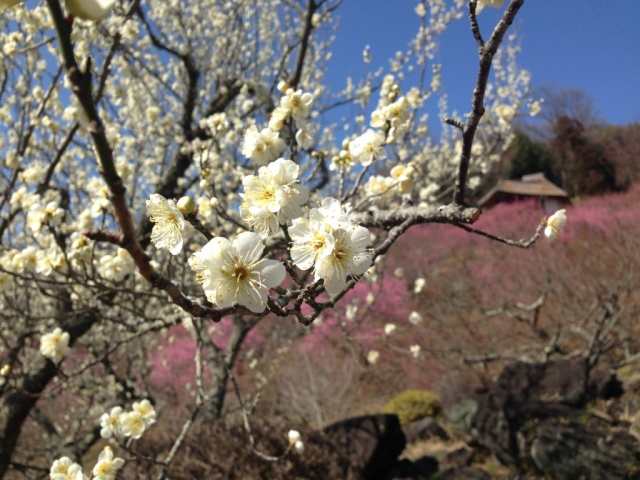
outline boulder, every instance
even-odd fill
[[[538,424],[536,437],[531,446],[531,457],[538,468],[546,475],[559,480],[573,480],[579,478],[588,478],[592,480],[627,480],[640,478],[640,456],[637,451],[638,443],[633,436],[625,432],[616,432],[609,434],[603,431],[578,425],[564,425],[545,421]]]
[[[581,359],[574,359],[536,364],[517,362],[506,367],[481,401],[471,423],[473,433],[475,438],[492,452],[503,464],[514,464],[521,454],[525,455],[529,452],[521,452],[522,436],[519,432],[526,422],[553,417],[569,417],[580,414],[576,407],[582,406],[586,397],[588,370],[586,362]]]
[[[386,473],[382,478],[385,480],[417,480],[429,478],[438,472],[439,468],[438,462],[431,457],[425,456],[413,462],[407,459],[401,460],[389,470]]]
[[[386,479],[387,472],[398,463],[398,458],[406,446],[406,440],[396,414],[365,416],[343,420],[326,427],[324,431],[336,444],[340,446],[350,460],[360,471],[364,479],[370,480]]]
[[[433,417],[426,417],[416,421],[402,427],[407,443],[412,443],[416,441],[423,440],[435,437],[444,440],[448,440],[448,435],[438,424]]]
[[[588,396],[593,399],[600,398],[605,399],[618,398],[624,394],[624,389],[622,383],[617,377],[615,370],[609,369],[604,370],[598,370],[593,372],[589,375],[588,388]]]
[[[479,405],[479,401],[473,398],[469,398],[459,402],[445,410],[445,414],[452,425],[458,430],[465,433],[470,433],[472,426],[472,420],[478,409]]]
[[[455,467],[443,471],[437,478],[440,480],[491,480],[491,476],[483,470],[478,468],[472,467]]]

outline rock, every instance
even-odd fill
[[[432,451],[428,453],[437,460],[441,466],[448,468],[453,467],[464,467],[470,465],[474,455],[474,450],[464,443],[461,443],[452,448],[445,450]]]
[[[382,477],[385,480],[404,480],[423,479],[428,478],[437,473],[439,469],[439,466],[437,461],[431,457],[425,456],[413,462],[406,459],[401,460],[397,464],[387,471],[386,475]]]
[[[446,416],[456,429],[462,432],[470,433],[472,424],[472,419],[479,407],[479,403],[476,399],[470,398],[457,403],[445,411]]]
[[[351,461],[360,471],[364,479],[369,480],[384,479],[387,472],[398,463],[398,458],[406,446],[406,441],[399,422],[397,415],[373,415],[347,419],[327,426],[324,430],[333,441],[340,446]]]
[[[617,398],[624,394],[624,389],[622,384],[617,377],[615,370],[608,369],[606,370],[599,370],[592,372],[589,377],[588,388],[588,396],[593,399],[598,398],[606,399]]]
[[[418,420],[407,425],[402,428],[407,443],[412,443],[419,440],[423,440],[435,437],[440,439],[447,440],[449,435],[442,429],[432,417],[425,417],[425,418]]]
[[[537,364],[517,362],[506,367],[481,402],[471,422],[474,437],[492,452],[503,464],[514,464],[522,453],[523,435],[518,433],[526,422],[553,417],[568,417],[580,414],[577,408],[582,405],[586,397],[587,373],[587,363],[581,359],[575,359]]]
[[[640,478],[640,456],[637,451],[638,443],[633,436],[625,432],[616,432],[611,434],[584,426],[556,424],[546,421],[537,426],[537,435],[531,446],[531,457],[538,468],[547,475],[559,480],[573,480],[579,478],[588,478],[592,480],[619,480]]]
[[[438,480],[491,480],[490,475],[484,471],[478,468],[472,467],[454,467],[444,471],[438,476]]]

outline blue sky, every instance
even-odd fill
[[[640,15],[640,0],[526,0],[513,26],[522,37],[523,51],[519,58],[520,65],[532,72],[532,84],[550,83],[560,87],[578,87],[594,99],[597,110],[611,124],[622,124],[640,121],[640,30],[637,26]],[[343,88],[348,73],[359,79],[363,71],[362,52],[365,45],[370,45],[373,57],[372,70],[381,65],[388,66],[388,59],[398,50],[403,50],[417,30],[419,19],[413,10],[418,0],[345,0],[337,12],[341,19],[333,49],[334,55],[329,65],[330,73],[327,80],[332,84]],[[477,69],[476,47],[465,16],[449,28],[442,38],[438,61],[443,64],[443,84],[449,96],[449,106],[463,113],[470,109],[471,94]],[[479,17],[481,28],[486,39],[504,9],[485,9]]]

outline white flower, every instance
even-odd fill
[[[231,306],[235,301],[255,313],[261,313],[266,307],[268,289],[280,285],[286,275],[286,270],[280,262],[273,260],[261,259],[264,246],[259,235],[252,232],[244,232],[237,236],[233,242],[219,237],[213,239],[204,246],[201,251],[194,254],[189,261],[192,269],[199,271],[198,280],[202,285],[209,300],[222,308]]]
[[[349,150],[354,160],[355,160],[366,166],[371,164],[376,160],[380,160],[386,158],[385,143],[385,136],[383,132],[372,130],[370,129],[349,143]]]
[[[366,297],[365,300],[365,301],[368,306],[372,305],[375,301],[375,297],[373,293],[371,292],[369,292]]]
[[[122,408],[118,406],[113,407],[109,413],[104,413],[100,418],[100,426],[102,427],[100,433],[101,437],[106,439],[110,438],[115,435],[117,437],[121,437],[122,433],[120,423],[120,417],[122,413]]]
[[[384,333],[387,335],[391,335],[396,329],[396,325],[392,323],[386,323],[384,327]]]
[[[478,0],[478,4],[481,4],[485,6],[495,8],[499,8],[503,6],[505,0]]]
[[[304,445],[302,441],[296,441],[294,445],[294,448],[298,454],[300,454],[304,452]]]
[[[258,176],[252,175],[247,176],[242,180],[245,192],[242,196],[244,200],[241,206],[241,218],[249,223],[261,235],[265,237],[270,233],[276,233],[280,224],[285,224],[289,221],[302,216],[301,206],[308,200],[308,188],[298,183],[299,166],[290,160],[279,159],[259,169]]]
[[[326,198],[320,208],[310,210],[309,220],[295,219],[289,231],[292,240],[291,255],[293,261],[301,269],[310,269],[315,263],[315,276],[324,279],[325,288],[329,294],[336,294],[344,288],[348,276],[361,276],[371,265],[371,255],[367,248],[371,240],[371,234],[365,227],[355,226],[349,217],[348,208],[343,207],[338,200],[331,198]]]
[[[75,16],[88,20],[100,20],[106,17],[111,11],[116,0],[66,0],[66,5],[69,11]]]
[[[92,480],[115,480],[118,471],[124,464],[124,460],[120,458],[114,458],[114,454],[110,447],[106,446],[99,456],[98,462],[94,467],[92,472],[94,476]]]
[[[368,352],[367,356],[367,360],[369,364],[376,364],[379,360],[380,355],[378,351],[372,350]]]
[[[19,4],[23,0],[0,0],[0,11],[7,9]]]
[[[59,363],[68,352],[69,348],[68,346],[70,338],[69,333],[61,331],[61,328],[56,328],[53,332],[43,335],[40,341],[40,353],[55,363]]]
[[[300,90],[295,91],[291,88],[286,91],[286,95],[282,97],[280,103],[280,107],[293,117],[298,128],[303,128],[306,124],[306,120],[309,115],[311,106],[313,102],[313,95],[309,93],[304,93]]]
[[[385,177],[380,175],[374,175],[369,178],[367,182],[364,186],[364,191],[367,196],[382,197],[389,197],[392,192],[395,183],[393,179],[389,177]]]
[[[84,476],[80,465],[72,461],[70,458],[65,456],[55,461],[52,465],[50,471],[50,480],[83,480],[87,477]]]
[[[278,133],[269,128],[266,128],[259,132],[255,126],[251,126],[245,134],[242,146],[241,153],[252,160],[257,165],[265,165],[277,158],[285,148],[285,144],[283,140],[278,137]]]
[[[324,280],[324,287],[331,296],[338,293],[345,287],[348,275],[359,276],[364,274],[372,264],[371,254],[367,249],[372,236],[366,227],[358,226],[351,230],[338,229],[333,232],[334,244],[331,252],[322,258],[316,265],[315,275]]]
[[[391,176],[397,184],[398,192],[402,194],[410,193],[413,189],[414,185],[414,181],[413,179],[416,172],[415,168],[411,164],[406,167],[402,165],[397,165],[391,169],[390,174]]]
[[[123,435],[127,437],[131,437],[135,439],[139,439],[145,431],[146,425],[145,418],[141,414],[136,411],[132,411],[130,412],[122,413],[119,418],[120,427]]]
[[[333,235],[327,231],[322,215],[318,213],[318,209],[313,209],[310,213],[310,220],[300,219],[295,219],[289,231],[293,243],[290,251],[292,260],[298,268],[305,270],[312,268],[315,262],[328,255],[333,249],[335,242]]]
[[[565,224],[567,219],[566,216],[566,209],[561,209],[553,214],[547,221],[547,224],[544,231],[545,236],[551,241],[558,237],[559,232]]]
[[[410,323],[414,325],[416,325],[422,322],[423,318],[421,314],[415,311],[412,311],[408,318]]]
[[[290,430],[288,433],[288,437],[290,444],[294,444],[301,439],[301,435],[300,435],[299,431],[295,430]]]
[[[421,348],[418,344],[410,346],[410,352],[413,357],[417,359],[420,354],[421,350]]]
[[[143,417],[146,427],[154,423],[155,423],[157,414],[152,404],[148,399],[145,399],[140,402],[134,402],[132,406],[133,411],[138,413]]]
[[[298,144],[302,149],[307,150],[313,146],[314,138],[308,126],[299,129],[296,133],[295,137]]]
[[[420,277],[415,280],[413,289],[413,293],[415,294],[419,294],[423,289],[426,284],[426,280],[424,278]]]
[[[517,112],[515,108],[509,105],[498,105],[495,109],[495,111],[501,121],[507,123],[512,121],[516,115]]]
[[[168,201],[159,194],[151,194],[150,200],[146,201],[147,209],[150,219],[154,224],[151,235],[151,239],[157,248],[167,248],[171,254],[176,255],[181,252],[183,245],[182,231],[184,230],[185,224],[183,215],[175,205],[173,201]]]

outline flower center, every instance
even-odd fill
[[[234,271],[234,275],[236,278],[238,282],[242,282],[246,280],[249,276],[250,274],[249,270],[244,266],[236,266]]]
[[[337,248],[333,256],[340,262],[344,260],[347,256],[347,251],[343,248]]]

